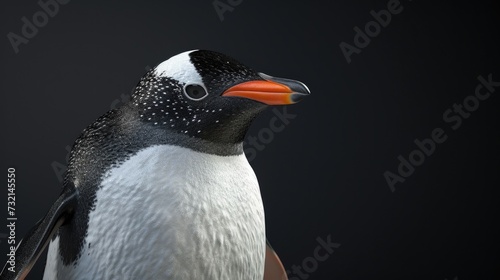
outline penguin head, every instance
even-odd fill
[[[242,142],[248,128],[255,117],[269,105],[285,105],[295,103],[310,93],[307,87],[301,82],[282,78],[277,78],[261,73],[256,72],[228,56],[216,52],[204,50],[195,50],[179,54],[161,63],[145,75],[138,84],[131,99],[132,105],[136,108],[140,121],[152,126],[172,132],[217,143],[223,143],[234,144]]]

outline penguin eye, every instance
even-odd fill
[[[190,84],[185,86],[184,91],[185,95],[189,98],[196,101],[200,100],[206,97],[208,94],[204,87],[200,85],[196,84]]]

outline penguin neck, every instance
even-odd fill
[[[144,118],[142,114],[141,108],[133,104],[129,104],[121,108],[121,118],[123,126],[133,126],[134,134],[144,138],[159,138],[161,143],[171,144],[189,148],[196,151],[219,155],[235,155],[243,153],[243,140],[252,122],[256,116],[266,108],[266,106],[243,100],[236,106],[224,109],[224,114],[213,115],[214,110],[204,110],[189,118],[181,116],[166,120]]]
[[[175,136],[171,137],[176,140],[171,142],[171,144],[176,145],[190,149],[195,151],[200,152],[211,154],[224,156],[235,155],[239,155],[243,154],[243,140],[236,142],[217,142],[195,137],[190,137],[185,135],[181,133],[167,133],[168,134],[174,134]]]
[[[243,139],[247,130],[238,131],[239,134],[234,134],[230,141],[213,141],[209,137],[208,139],[187,134],[180,131],[163,126],[158,126],[150,122],[145,122],[139,118],[137,110],[132,106],[124,106],[119,109],[120,131],[126,132],[127,136],[131,143],[137,143],[144,147],[155,145],[169,144],[186,148],[199,152],[223,156],[236,155],[243,154]],[[223,138],[214,136],[215,140],[230,140],[229,136],[225,136],[222,134]]]

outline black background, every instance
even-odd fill
[[[260,181],[266,212],[268,237],[288,270],[314,254],[318,237],[342,244],[324,261],[306,279],[494,279],[499,277],[498,183],[499,135],[498,111],[500,87],[454,130],[443,119],[444,112],[474,93],[480,75],[500,82],[499,53],[499,13],[492,1],[474,2],[400,1],[403,8],[379,34],[348,63],[338,46],[342,41],[353,45],[354,26],[362,28],[373,19],[369,11],[386,9],[388,1],[338,2],[244,0],[221,20],[210,1],[144,1],[132,3],[120,1],[72,1],[59,7],[59,12],[15,53],[7,37],[9,31],[21,35],[22,17],[31,18],[40,8],[36,1],[5,1],[0,9],[1,66],[2,168],[15,167],[17,171],[16,207],[18,240],[42,217],[59,194],[61,185],[52,166],[55,162],[66,165],[67,148],[87,125],[120,101],[120,96],[129,94],[145,70],[182,51],[200,48],[223,52],[264,73],[301,80],[309,86],[313,94],[301,103],[288,107],[286,112],[296,115],[251,162]],[[386,170],[397,173],[398,155],[405,157],[416,148],[413,140],[430,137],[432,129],[443,128],[448,138],[402,183],[392,193],[383,175]],[[255,121],[248,135],[258,136],[275,114],[268,110]],[[6,227],[1,227],[0,260],[5,261],[7,252]],[[0,216],[6,225],[7,183],[0,195],[2,208]],[[45,259],[41,259],[28,279],[41,279]]]

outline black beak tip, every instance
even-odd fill
[[[268,75],[263,73],[259,73],[259,74],[263,79],[272,81],[280,83],[289,87],[293,92],[291,96],[291,101],[295,103],[295,102],[299,102],[301,100],[305,97],[311,94],[310,91],[307,86],[303,83],[299,81],[284,78],[274,77]]]
[[[291,85],[290,87],[294,93],[292,96],[292,100],[294,100],[295,97],[297,100],[297,101],[301,100],[305,97],[311,94],[311,93],[308,87],[303,83],[299,81],[295,81],[293,88]]]

